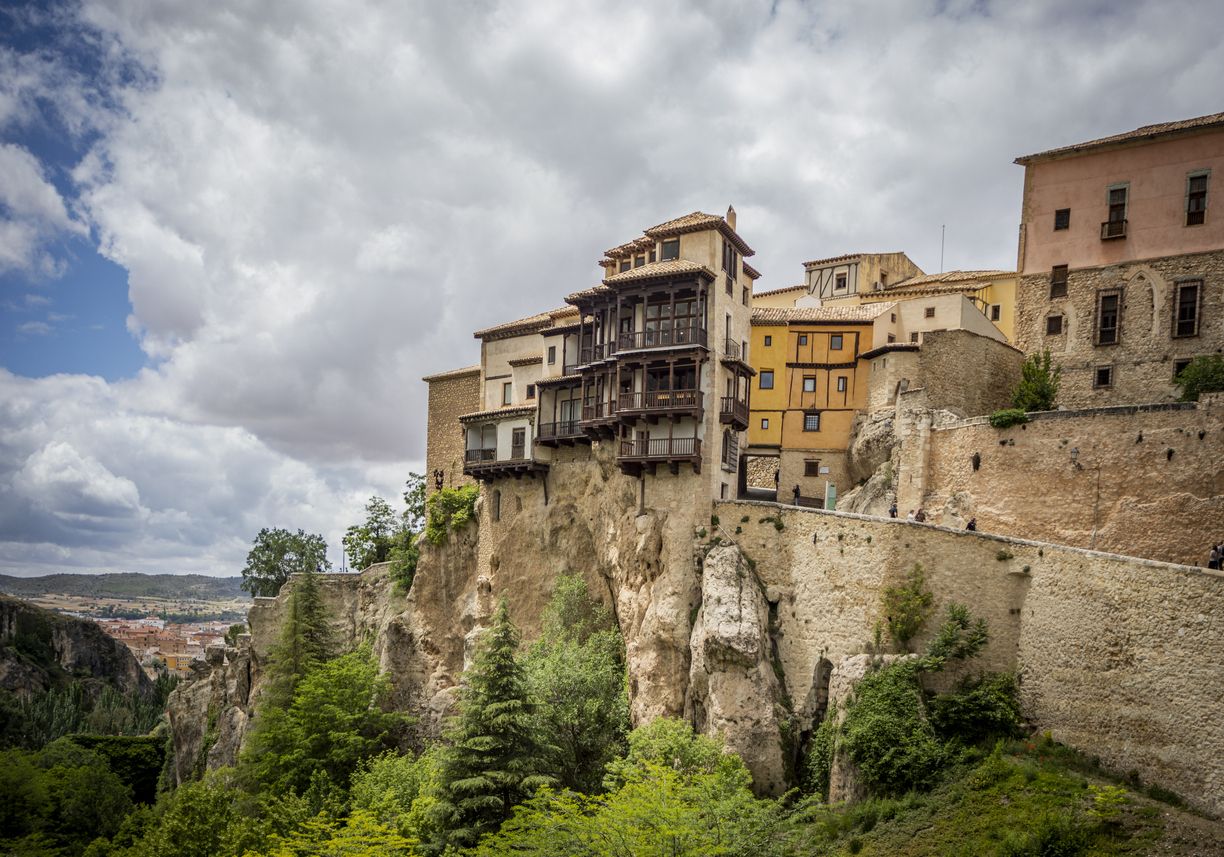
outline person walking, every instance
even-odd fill
[[[976,519],[975,517],[970,519],[966,526],[967,531],[977,531]]]
[[[889,516],[894,519],[898,517],[898,508],[895,501],[889,506]]]
[[[916,523],[916,516],[915,511],[911,509],[907,515],[906,521],[910,523]]]
[[[925,523],[927,519],[924,509],[919,508],[915,516],[915,521],[921,523]]]
[[[1210,569],[1220,569],[1221,565],[1221,556],[1219,546],[1214,546],[1210,549],[1207,567]]]
[[[793,505],[800,506],[800,498],[801,494],[800,487],[797,483],[793,489]]]

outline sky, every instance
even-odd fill
[[[722,214],[732,203],[765,290],[799,283],[804,260],[851,252],[904,251],[928,273],[940,270],[941,229],[945,228],[944,269],[1014,268],[1023,172],[1014,157],[1154,123],[1224,111],[1224,4],[1203,2],[917,0],[558,2],[315,0],[120,0],[46,3],[5,0],[0,18],[0,573],[127,571],[238,574],[261,527],[322,533],[338,567],[341,535],[373,493],[396,501],[408,473],[424,469],[426,374],[479,361],[472,330],[562,305],[564,295],[598,283],[601,252],[693,209]]]

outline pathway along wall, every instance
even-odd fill
[[[991,639],[976,669],[1017,669],[1026,716],[1057,739],[1100,757],[1104,765],[1120,771],[1138,770],[1140,776],[1174,790],[1198,808],[1224,813],[1224,718],[1220,710],[1224,684],[1224,577],[1221,573],[1055,545],[850,514],[781,507],[763,502],[716,503],[721,538],[734,540],[753,562],[768,599],[778,653],[801,731],[808,730],[823,701],[828,668],[846,657],[866,651],[880,613],[880,592],[918,562],[923,565],[940,614],[951,600],[961,602],[990,623]],[[939,624],[935,617],[912,644],[921,649]]]

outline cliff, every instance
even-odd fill
[[[96,690],[107,684],[124,694],[136,692],[150,699],[153,694],[153,686],[128,648],[107,635],[95,622],[53,613],[12,597],[0,596],[0,688],[23,695],[47,690],[75,679],[83,680],[87,689]]]

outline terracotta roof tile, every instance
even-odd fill
[[[759,292],[753,292],[753,297],[759,297],[775,295],[787,292],[796,291],[807,291],[807,286],[802,284]]]
[[[604,255],[613,258],[626,255],[631,255],[636,252],[651,249],[655,244],[654,239],[647,237],[641,237],[605,251]]]
[[[715,275],[705,267],[694,262],[684,259],[672,259],[648,264],[615,274],[606,278],[603,282],[608,285],[618,284],[656,277],[687,274],[703,274],[713,281]]]
[[[710,229],[717,229],[732,242],[744,257],[754,256],[754,252],[723,217],[695,211],[688,214],[665,222],[645,230],[646,237],[661,238]]]
[[[752,325],[782,325],[790,323],[823,323],[838,322],[869,323],[885,311],[895,306],[893,302],[845,306],[829,306],[794,308],[755,308],[752,312]]]
[[[536,382],[537,387],[546,386],[550,386],[581,381],[582,375],[578,373],[567,375],[557,376],[542,378]]]
[[[536,332],[551,326],[557,317],[576,313],[575,309],[567,306],[511,321],[476,331],[473,336],[480,339],[493,338],[503,338],[524,333]]]
[[[761,275],[760,272],[744,261],[743,266],[743,270],[746,276],[753,280],[759,279]]]
[[[566,301],[572,302],[605,294],[611,294],[612,290],[603,285],[598,285],[591,288],[576,292],[566,296]]]
[[[529,357],[517,358],[508,359],[507,363],[512,367],[517,367],[528,366],[538,364],[542,364],[543,360],[542,354]]]
[[[803,262],[804,267],[809,267],[827,264],[835,262],[847,261],[858,258],[866,254],[858,253],[850,253],[832,257]]]
[[[472,374],[479,374],[481,370],[480,365],[476,365],[468,367],[454,369],[432,374],[423,377],[422,380],[426,382],[430,382],[465,376]]]
[[[532,414],[536,411],[536,405],[529,405],[507,406],[485,411],[469,413],[459,417],[459,422],[468,422],[483,419],[499,419]]]
[[[1047,160],[1061,156],[1078,154],[1114,145],[1147,140],[1215,127],[1224,126],[1224,112],[1199,117],[1144,126],[1130,131],[1081,143],[1074,144],[1016,158],[1014,162],[1023,165],[1036,161]]]

